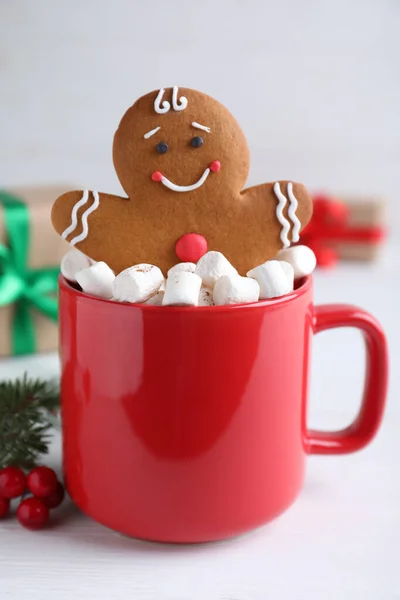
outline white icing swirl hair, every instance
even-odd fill
[[[176,111],[180,111],[184,110],[187,106],[188,102],[187,98],[185,96],[181,96],[179,99],[180,104],[178,104],[178,100],[177,96],[178,92],[178,86],[174,86],[173,89],[172,97],[173,109]]]
[[[161,107],[161,102],[165,89],[161,88],[154,102],[154,109],[156,113],[160,114],[164,114],[168,112],[170,110],[171,106],[169,102],[165,100],[162,102],[162,106]]]
[[[171,108],[171,104],[166,100],[162,100],[165,89],[161,88],[154,102],[154,109],[157,114],[166,114]],[[188,101],[186,97],[182,95],[178,100],[178,86],[173,86],[172,91],[172,106],[173,110],[178,111],[182,111],[187,107]]]

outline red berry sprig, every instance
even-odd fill
[[[21,496],[25,493],[26,488],[34,495],[21,500],[16,512],[17,518],[21,525],[29,529],[40,529],[46,524],[49,518],[49,509],[53,509],[59,506],[63,500],[65,494],[63,485],[58,480],[55,472],[48,467],[44,466],[35,467],[26,477],[23,471],[17,467],[10,466],[0,470],[0,518],[4,517],[8,514],[10,505],[10,500]]]

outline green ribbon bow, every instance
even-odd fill
[[[26,205],[18,198],[6,192],[0,192],[0,203],[3,207],[5,224],[8,239],[9,247],[0,244],[0,307],[15,303],[15,311],[12,326],[12,351],[14,355],[28,354],[36,351],[36,337],[31,308],[35,308],[53,321],[57,321],[58,315],[57,283],[59,271],[58,267],[35,269],[29,269],[27,263],[30,244],[30,226],[29,211]]]

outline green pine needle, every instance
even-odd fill
[[[28,379],[26,373],[22,379],[0,382],[0,468],[11,465],[15,465],[25,469],[29,469],[34,466],[39,456],[48,452],[49,445],[51,438],[51,430],[54,425],[54,418],[51,413],[59,406],[59,393],[58,386],[53,382],[44,381],[39,379]]]

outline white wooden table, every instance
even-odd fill
[[[265,600],[388,600],[400,598],[399,552],[400,548],[400,486],[399,482],[400,428],[399,387],[400,320],[398,314],[400,303],[400,263],[396,262],[396,246],[392,245],[389,259],[374,267],[343,266],[331,272],[316,274],[316,302],[344,301],[360,305],[375,314],[388,332],[392,367],[389,401],[382,429],[372,446],[357,454],[339,457],[313,457],[309,459],[304,490],[297,503],[275,522],[243,537],[227,542],[197,546],[172,546],[147,543],[125,538],[108,530],[85,517],[68,501],[59,511],[52,528],[38,532],[23,530],[13,518],[0,523],[0,598],[51,600],[76,598],[103,600]],[[337,429],[353,417],[360,399],[363,367],[363,356],[361,338],[349,329],[324,334],[315,339],[310,414],[310,425]],[[55,355],[0,361],[0,377],[13,377],[27,370],[31,375],[52,376],[58,374],[58,361]],[[47,463],[60,470],[60,438],[56,437]]]

